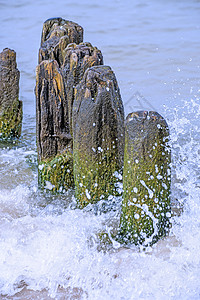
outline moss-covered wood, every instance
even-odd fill
[[[68,150],[63,152],[62,154],[58,154],[54,157],[49,159],[44,160],[40,162],[38,167],[39,171],[39,184],[46,189],[55,192],[60,192],[62,193],[66,191],[74,186],[73,171],[73,160],[72,153]]]
[[[103,58],[101,52],[95,47],[88,43],[82,43],[83,37],[83,30],[81,26],[73,22],[60,18],[47,19],[43,26],[41,45],[39,52],[39,64],[36,70],[36,92],[37,114],[37,140],[39,168],[39,181],[41,186],[45,188],[45,181],[54,191],[62,190],[61,181],[64,191],[68,187],[73,186],[72,141],[72,109],[74,98],[74,88],[82,78],[86,69],[91,66],[98,65],[103,63]],[[67,170],[71,168],[70,172],[65,173],[65,170],[60,170],[60,161],[62,161],[62,166]],[[54,168],[51,168],[53,164]]]
[[[16,55],[15,51],[7,48],[0,53],[0,139],[8,139],[17,138],[21,135],[22,117],[22,103],[19,99],[19,83],[20,73],[17,68],[16,59]]]
[[[123,183],[123,194],[122,213],[120,222],[119,239],[122,243],[129,244],[129,243],[142,244],[152,244],[169,231],[171,211],[170,198],[170,163],[171,159],[170,152],[168,145],[169,137],[169,131],[166,121],[158,113],[154,112],[139,111],[129,114],[125,123],[125,143],[124,160]]]
[[[36,116],[37,122],[36,122],[38,157],[39,164],[45,165],[42,171],[39,172],[39,181],[42,187],[47,181],[54,185],[56,190],[61,188],[60,182],[63,182],[63,188],[70,187],[73,185],[73,172],[71,152],[72,150],[72,139],[69,130],[68,107],[64,84],[63,77],[60,71],[58,63],[55,60],[51,61],[47,60],[42,62],[36,67]],[[71,168],[70,176],[61,177],[64,173],[60,168],[66,165]],[[58,165],[52,168],[50,173],[48,170],[52,165],[51,159],[53,162],[53,167],[58,161]],[[61,166],[58,157],[62,156],[62,163]],[[64,162],[64,158],[66,158],[66,162]]]
[[[118,192],[118,184],[120,180],[122,172],[124,147],[124,110],[117,82],[113,71],[107,66],[96,66],[88,69],[79,85],[76,86],[75,93],[75,98],[73,108],[73,149],[74,165],[75,193],[80,207],[84,207],[89,203],[94,203],[102,199],[107,199],[109,195],[116,195]]]

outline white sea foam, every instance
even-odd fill
[[[196,125],[196,121],[199,117],[197,99],[194,107],[198,109],[193,111],[189,102],[185,104],[185,112],[188,116],[188,122],[177,117],[171,109],[167,112],[172,114],[169,122],[171,134],[172,158],[172,196],[174,211],[182,209],[180,216],[175,215],[172,220],[172,228],[169,236],[144,251],[135,247],[128,249],[121,247],[112,237],[112,230],[119,222],[120,212],[119,207],[113,211],[110,207],[106,213],[96,214],[96,208],[90,204],[85,210],[71,209],[74,205],[69,205],[69,201],[63,195],[61,200],[56,196],[52,197],[48,194],[38,193],[35,183],[36,170],[26,164],[22,166],[25,182],[13,188],[6,186],[0,192],[0,295],[14,295],[18,292],[28,298],[30,292],[38,291],[43,292],[55,299],[59,299],[63,292],[70,294],[78,293],[80,299],[161,299],[198,299],[200,291],[199,285],[200,271],[200,223],[199,219],[200,211],[200,186],[199,182],[200,150],[199,136],[200,128]],[[12,170],[24,159],[22,154],[15,156],[21,151],[8,149],[1,152],[1,163],[5,158],[12,162]],[[100,232],[105,232],[110,238],[111,245],[106,252],[98,237]],[[27,168],[31,169],[29,176],[31,185],[27,184]],[[106,201],[101,200],[99,206],[105,210]],[[114,208],[116,199],[112,198],[110,202]],[[14,157],[19,157],[14,165]],[[34,152],[29,154],[36,156]]]

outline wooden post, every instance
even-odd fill
[[[74,44],[82,41],[83,33],[82,27],[75,23],[64,20],[60,18],[48,19],[44,24],[39,53],[39,64],[36,70],[36,80],[37,132],[38,159],[39,163],[39,182],[41,187],[45,187],[54,191],[63,191],[69,188],[73,187],[74,181],[73,175],[72,138],[72,109],[74,98],[74,92],[75,86],[82,78],[86,69],[90,66],[103,63],[103,57],[99,50],[88,43]]]
[[[120,222],[119,239],[123,243],[127,244],[131,243],[140,244],[152,244],[168,232],[170,224],[171,209],[170,200],[170,167],[171,157],[169,148],[167,144],[169,140],[169,133],[168,126],[163,117],[156,112],[139,111],[128,114],[125,124],[125,143],[124,160],[123,183],[123,194],[122,213]]]
[[[20,73],[17,68],[16,59],[16,55],[15,51],[7,48],[5,48],[0,54],[0,139],[8,139],[17,138],[21,135],[22,117],[22,101],[19,101],[19,83]]]
[[[78,45],[71,43],[65,50],[65,56],[64,61],[62,67],[62,73],[64,77],[65,84],[67,97],[69,116],[70,132],[73,136],[72,123],[72,112],[74,100],[74,91],[75,87],[81,80],[86,70],[90,67],[99,65],[103,65],[103,57],[101,51],[95,47],[94,47],[89,43],[81,43]]]
[[[60,68],[64,60],[65,54],[65,49],[69,43],[75,42],[80,43],[83,39],[83,31],[82,27],[75,23],[61,18],[54,18],[44,21],[41,41],[41,45],[39,51],[39,64],[36,69],[36,119],[37,137],[39,182],[40,186],[55,191],[63,192],[74,185],[73,172],[72,143],[72,139],[69,128],[69,116],[66,89],[63,75]]]
[[[45,187],[54,191],[62,191],[73,186],[73,174],[71,174],[73,169],[71,136],[69,133],[68,109],[64,84],[63,77],[60,71],[58,64],[55,60],[51,61],[46,60],[39,64],[36,69],[36,103],[37,111],[36,115],[37,123],[37,141],[39,170],[39,182],[42,187]]]
[[[60,18],[52,18],[45,21],[43,25],[42,37],[41,38],[41,46],[39,50],[39,63],[44,60],[51,59],[55,59],[58,63],[60,67],[63,62],[65,55],[64,51],[68,44],[73,43],[80,44],[83,40],[83,28],[76,23]]]
[[[94,203],[102,199],[107,199],[110,195],[114,195],[118,194],[118,184],[122,177],[123,158],[124,148],[124,110],[117,82],[113,71],[107,66],[97,66],[87,69],[81,82],[76,86],[75,93],[75,98],[73,108],[73,149],[74,163],[75,193],[80,207],[83,207],[90,203]]]

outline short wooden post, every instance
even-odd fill
[[[73,148],[74,166],[75,192],[79,207],[84,207],[90,203],[94,203],[102,199],[107,199],[110,195],[114,195],[118,194],[118,183],[120,182],[122,175],[124,144],[124,110],[117,82],[113,71],[107,66],[97,66],[87,69],[81,82],[76,86],[75,93],[75,98],[73,108]]]
[[[123,194],[122,213],[120,222],[119,239],[123,243],[127,244],[131,243],[140,244],[152,244],[168,232],[170,224],[171,209],[170,200],[170,168],[171,156],[168,144],[169,138],[169,131],[168,126],[163,117],[156,112],[139,111],[128,114],[125,124],[125,143],[124,160],[123,183]]]
[[[20,73],[17,68],[16,59],[16,51],[6,48],[0,53],[0,139],[9,139],[16,138],[20,137],[21,133],[22,119],[22,101],[19,101],[19,83]]]

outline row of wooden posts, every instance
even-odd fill
[[[119,227],[115,238],[122,243],[151,244],[155,242],[169,231],[171,211],[170,198],[170,166],[171,154],[168,146],[169,134],[167,123],[159,113],[151,111],[138,111],[130,113],[124,121],[124,108],[115,74],[109,66],[103,65],[103,57],[101,51],[89,43],[83,41],[83,28],[76,23],[59,18],[47,19],[43,26],[41,41],[39,52],[39,63],[36,69],[36,126],[38,157],[38,175],[40,187],[52,190],[52,192],[63,192],[74,187],[78,207],[82,208],[89,204],[108,199],[110,195],[115,196],[120,196],[120,185],[123,181],[122,209]],[[5,49],[0,55],[0,133],[1,139],[6,139],[19,137],[21,133],[22,111],[22,104],[19,100],[19,72],[16,65],[16,55],[14,51],[9,49]]]

